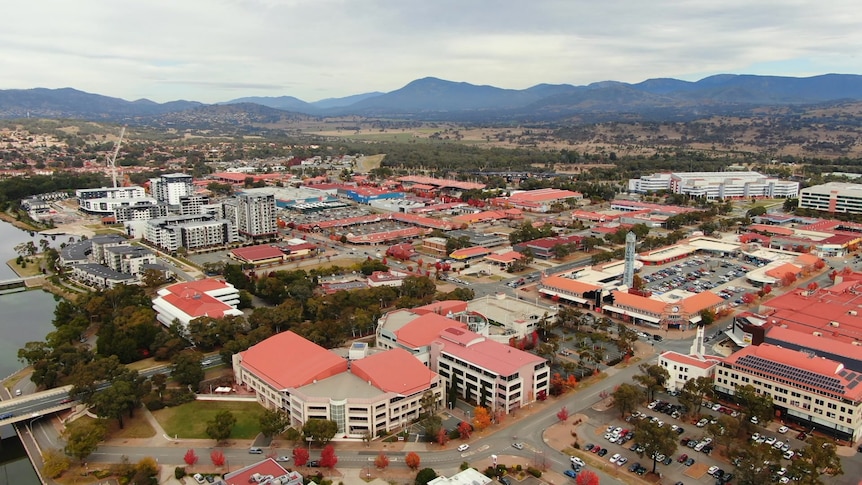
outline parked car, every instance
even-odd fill
[[[787,426],[780,426],[777,431],[782,434],[786,433],[789,429]]]
[[[603,448],[596,454],[600,457],[604,457],[608,452],[608,450]]]
[[[517,442],[512,444],[513,447],[519,450],[522,450],[524,447],[523,443]]]
[[[457,451],[462,452],[467,451],[465,450],[469,449],[469,444],[462,444],[457,447]]]
[[[680,455],[677,461],[680,463],[684,463],[688,458],[688,456],[687,454],[684,454]]]

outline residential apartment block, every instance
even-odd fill
[[[178,206],[182,197],[188,196],[194,194],[193,176],[180,173],[173,174],[164,174],[159,177],[150,179],[150,190],[152,195],[160,202],[173,206]]]
[[[170,216],[147,221],[143,238],[158,247],[168,251],[175,251],[181,247],[192,250],[221,246],[238,240],[237,230],[235,225],[227,219],[221,219],[214,215],[203,214],[181,216]]]

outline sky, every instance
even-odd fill
[[[521,90],[540,83],[583,85],[608,80],[636,83],[651,78],[670,77],[692,81],[720,73],[774,75],[802,77],[828,73],[862,74],[862,4],[857,0],[487,0],[40,0],[26,2],[0,0],[4,20],[0,35],[0,89],[69,88],[131,100],[146,98],[160,103],[179,99],[213,103],[249,96],[293,96],[308,102],[375,91],[391,92],[416,79],[431,76],[447,80]]]

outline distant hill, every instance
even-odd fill
[[[612,81],[602,81],[585,86],[541,84],[521,90],[449,81],[431,77],[414,80],[401,88],[387,93],[374,92],[339,98],[330,98],[311,103],[289,96],[240,98],[210,106],[190,101],[178,101],[160,104],[147,100],[129,101],[87,93],[69,88],[59,89],[0,90],[0,118],[33,117],[69,118],[146,123],[203,123],[217,119],[227,123],[270,123],[277,119],[285,120],[305,116],[323,117],[353,115],[386,118],[488,122],[536,121],[574,118],[585,121],[642,119],[660,121],[681,120],[717,114],[745,114],[764,106],[799,105],[862,99],[862,75],[832,74],[803,78],[723,74],[705,78],[695,82],[666,78],[651,79],[635,84]],[[214,106],[233,107],[228,111]]]

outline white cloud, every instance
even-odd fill
[[[829,72],[859,73],[862,69],[862,34],[857,23],[858,2],[846,0],[822,0],[815,5],[803,0],[742,1],[664,0],[613,0],[609,2],[574,0],[493,1],[487,0],[189,0],[151,0],[144,2],[42,0],[18,3],[3,11],[16,13],[0,31],[0,88],[67,87],[129,99],[148,98],[161,102],[183,98],[213,103],[243,96],[294,96],[310,101],[371,91],[390,91],[425,76],[518,89],[544,82],[582,84],[609,79],[636,82],[655,76],[691,79],[722,72],[787,75],[808,75]]]

